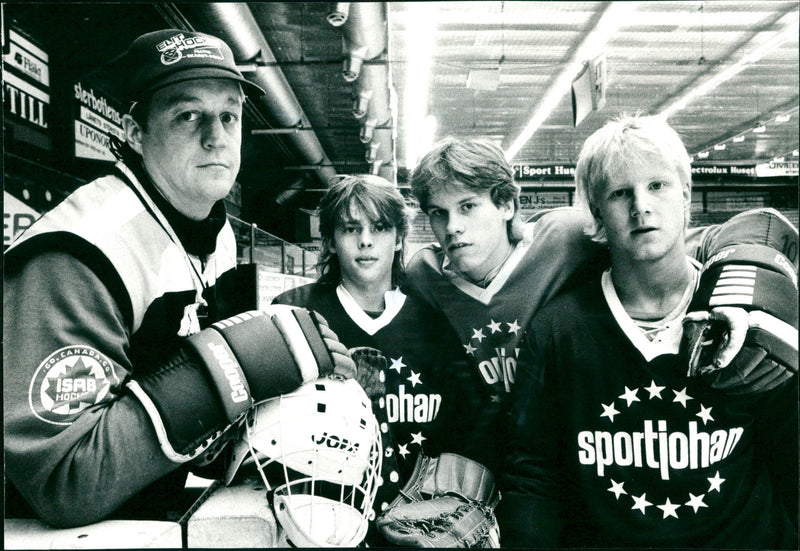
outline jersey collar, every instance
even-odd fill
[[[678,316],[672,321],[665,324],[664,329],[652,341],[646,337],[642,331],[624,309],[614,287],[611,275],[611,268],[607,268],[601,276],[601,286],[604,297],[618,325],[629,340],[648,362],[663,354],[677,354],[682,334],[682,316]],[[690,268],[696,272],[700,270],[701,266],[695,259],[687,257]],[[695,287],[699,278],[692,278],[690,286]]]
[[[340,284],[336,287],[336,293],[339,301],[347,314],[361,329],[371,336],[389,324],[396,317],[403,305],[406,299],[406,295],[397,288],[386,292],[384,296],[385,304],[385,309],[379,317],[373,318],[367,314],[358,304],[349,292]]]

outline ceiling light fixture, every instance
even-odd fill
[[[791,119],[791,115],[789,114],[781,114],[783,115],[778,115],[775,120],[775,123],[779,124],[782,123],[789,121]]]
[[[796,38],[800,27],[800,23],[796,19],[770,40],[743,56],[739,61],[719,72],[703,83],[691,89],[661,112],[662,117],[668,118],[675,112],[684,108],[693,100],[700,96],[704,95],[739,73],[749,65],[756,62],[768,53],[777,48],[790,39]]]
[[[732,141],[735,143],[740,143],[744,141],[745,140],[745,136],[744,135],[740,135],[735,137],[734,137]]]
[[[722,151],[726,149],[726,144],[724,143],[719,143],[721,144],[717,144],[714,146],[714,150],[721,151]]]
[[[752,130],[754,134],[755,133],[764,133],[766,130],[766,126],[762,125],[761,125],[757,127],[756,127]]]
[[[405,161],[408,171],[413,169],[424,150],[420,139],[425,119],[428,114],[428,95],[432,62],[435,45],[437,10],[436,4],[432,2],[410,2],[408,6],[406,37],[406,69],[403,111],[405,131]]]
[[[550,115],[561,100],[571,89],[572,82],[582,69],[585,61],[596,57],[619,28],[626,24],[629,17],[637,8],[638,2],[612,2],[606,9],[596,27],[588,34],[566,66],[551,84],[549,88],[536,107],[530,119],[522,131],[505,152],[507,159],[511,160],[530,139],[536,131]]]
[[[800,155],[800,151],[799,153],[798,149],[796,149],[792,151],[792,156],[798,157]]]
[[[333,27],[340,27],[347,21],[350,9],[350,2],[336,2],[331,5],[331,10],[327,15],[326,19]]]
[[[709,156],[709,152],[708,151],[705,151],[697,153],[697,157],[700,159],[704,159],[708,157]]]

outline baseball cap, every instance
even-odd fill
[[[244,78],[236,66],[232,50],[222,39],[204,33],[174,29],[165,29],[144,34],[135,39],[126,51],[110,63],[119,71],[124,99],[131,101],[140,101],[148,97],[157,90],[172,84],[197,79],[222,78],[240,82],[246,95],[258,98],[266,93],[262,88]]]

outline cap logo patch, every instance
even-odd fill
[[[161,55],[161,63],[164,65],[171,65],[178,62],[183,58],[207,58],[224,61],[224,56],[222,52],[220,43],[212,38],[203,36],[186,37],[181,33],[166,40],[160,43],[156,46],[157,50]]]
[[[83,346],[69,346],[57,350],[41,363],[35,372],[29,390],[29,405],[35,416],[46,422],[58,425],[69,425],[78,413],[100,402],[107,396],[112,384],[118,384],[119,380],[109,359],[94,348]]]

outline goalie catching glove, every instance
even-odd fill
[[[702,378],[712,387],[734,394],[757,393],[777,388],[798,371],[797,269],[779,249],[797,251],[797,230],[776,211],[762,210],[737,215],[721,227],[722,231],[714,241],[712,253],[702,272],[699,284],[684,322],[681,353],[686,362],[689,376]]]
[[[212,444],[233,424],[240,420],[251,406],[272,397],[292,391],[305,382],[333,373],[349,379],[355,375],[355,366],[347,351],[321,316],[306,309],[280,305],[271,307],[268,311],[249,311],[221,321],[185,339],[181,350],[168,362],[153,373],[129,382],[128,388],[144,407],[154,426],[163,452],[173,461],[182,463],[194,459],[207,450],[211,455],[219,451]]]
[[[436,459],[420,454],[410,479],[398,496],[376,520],[376,525],[385,538],[391,543],[403,546],[431,548],[451,547],[470,548],[499,548],[499,529],[494,514],[494,510],[499,500],[492,473],[482,465],[457,454],[443,453]]]

